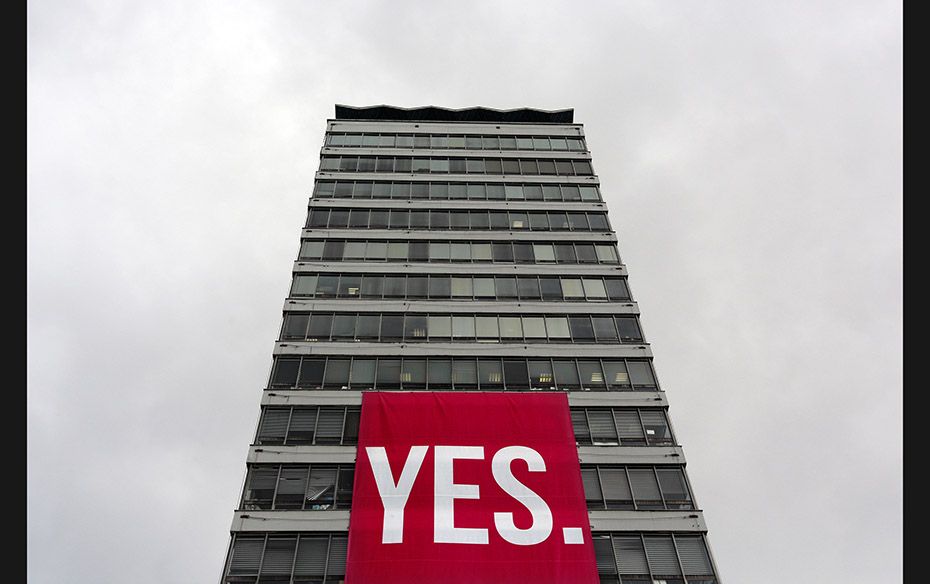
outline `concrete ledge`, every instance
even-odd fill
[[[657,511],[650,510],[646,511],[623,510],[619,511],[593,510],[588,512],[590,523],[592,531],[608,531],[612,532],[633,531],[663,531],[686,532],[707,532],[702,511],[696,510]]]

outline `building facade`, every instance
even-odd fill
[[[597,569],[601,582],[719,583],[707,542],[704,518],[688,482],[683,452],[671,429],[666,396],[659,385],[611,224],[581,125],[573,123],[573,111],[415,108],[336,106],[336,118],[328,121],[320,162],[268,382],[261,400],[261,417],[247,459],[248,470],[239,507],[235,513],[221,582],[344,582],[362,394],[368,391],[566,392],[576,444]]]

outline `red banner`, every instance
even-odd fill
[[[566,395],[562,394],[472,393],[376,393],[363,393],[358,451],[350,522],[346,576],[347,584],[499,584],[523,581],[538,584],[597,584],[598,580],[578,460]]]

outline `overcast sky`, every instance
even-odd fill
[[[661,379],[722,578],[729,583],[894,582],[901,571],[902,15],[898,1],[533,2],[55,1],[28,2],[28,570],[30,583],[150,584],[218,582],[294,260],[327,120],[336,104],[572,108],[587,137]]]

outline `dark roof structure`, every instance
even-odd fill
[[[385,105],[359,107],[335,104],[336,120],[369,120],[457,122],[544,123],[573,123],[573,108],[549,111],[530,108],[518,108],[507,110],[480,107],[453,109],[430,106],[407,108]]]

